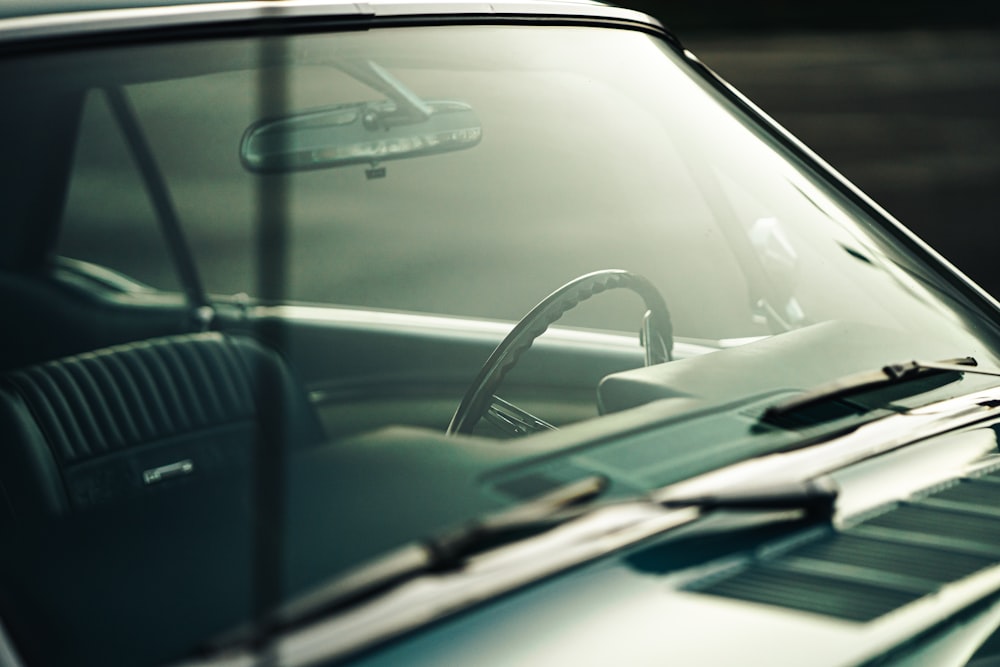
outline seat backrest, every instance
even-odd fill
[[[14,370],[0,377],[0,481],[8,516],[18,521],[68,513],[214,477],[245,473],[250,467],[256,440],[270,428],[264,415],[279,415],[280,425],[271,430],[292,450],[317,444],[324,440],[321,426],[302,388],[296,384],[281,356],[251,338],[212,332],[172,336],[121,345]]]

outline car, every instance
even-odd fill
[[[982,665],[1000,660],[1000,305],[696,58],[658,20],[631,10],[580,0],[370,0],[113,0],[42,3],[13,0],[0,7],[0,143],[3,147],[0,240],[0,528],[0,661],[5,665],[722,665]]]

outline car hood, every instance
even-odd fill
[[[745,663],[749,657],[773,665],[858,665],[880,658],[898,664],[932,659],[934,665],[964,665],[1000,623],[1000,513],[994,503],[1000,483],[996,433],[992,425],[942,435],[833,474],[841,492],[834,522],[777,521],[726,512],[503,598],[359,658],[359,665],[422,664],[655,664],[692,665]],[[324,629],[316,627],[312,639],[321,639]]]
[[[271,649],[288,665],[342,662],[370,666],[405,664],[652,664],[695,665],[755,662],[771,665],[966,664],[1000,625],[1000,456],[997,437],[999,389],[994,388],[890,416],[807,448],[756,459],[669,488],[696,492],[724,481],[775,483],[792,469],[808,477],[827,476],[840,490],[832,517],[792,511],[715,511],[704,515],[691,508],[620,517],[614,531],[592,526],[569,537],[550,534],[489,553],[459,573],[423,576],[390,593],[277,638]],[[240,651],[213,659],[210,664],[253,664],[253,655]],[[524,571],[499,587],[508,569]],[[574,559],[573,551],[589,550],[589,556]]]

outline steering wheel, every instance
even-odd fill
[[[455,412],[447,429],[449,435],[471,433],[476,423],[489,412],[493,422],[515,435],[555,428],[544,421],[494,395],[497,388],[522,355],[547,328],[573,307],[595,295],[612,289],[625,288],[637,293],[643,300],[647,309],[643,322],[641,341],[646,349],[646,365],[672,360],[673,335],[671,319],[663,296],[651,282],[643,276],[622,270],[601,270],[581,276],[561,286],[540,302],[522,318],[494,350],[473,381]]]

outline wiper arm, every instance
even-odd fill
[[[761,416],[761,421],[772,422],[801,409],[826,401],[847,396],[880,387],[903,383],[937,373],[974,373],[986,375],[1000,376],[1000,371],[981,369],[977,368],[978,363],[972,356],[934,362],[912,361],[888,365],[876,370],[862,372],[846,376],[821,385],[768,407]]]
[[[553,527],[580,514],[572,508],[598,497],[608,486],[608,479],[597,474],[559,487],[533,500],[506,510],[490,514],[426,540],[423,545],[431,557],[429,571],[441,572],[460,568],[466,558],[471,555],[520,537]]]
[[[669,487],[644,496],[613,500],[598,506],[587,503],[607,490],[608,478],[595,475],[569,483],[526,503],[484,516],[426,540],[410,543],[335,579],[331,582],[285,604],[271,614],[265,623],[242,627],[218,637],[204,646],[201,652],[210,655],[240,646],[261,646],[280,634],[379,595],[419,576],[461,571],[469,557],[501,545],[545,532],[571,520],[613,505],[641,503],[670,509],[694,507],[702,512],[724,509],[759,511],[799,510],[812,519],[831,517],[838,490],[829,478],[763,486],[737,486],[698,496],[671,495]]]

